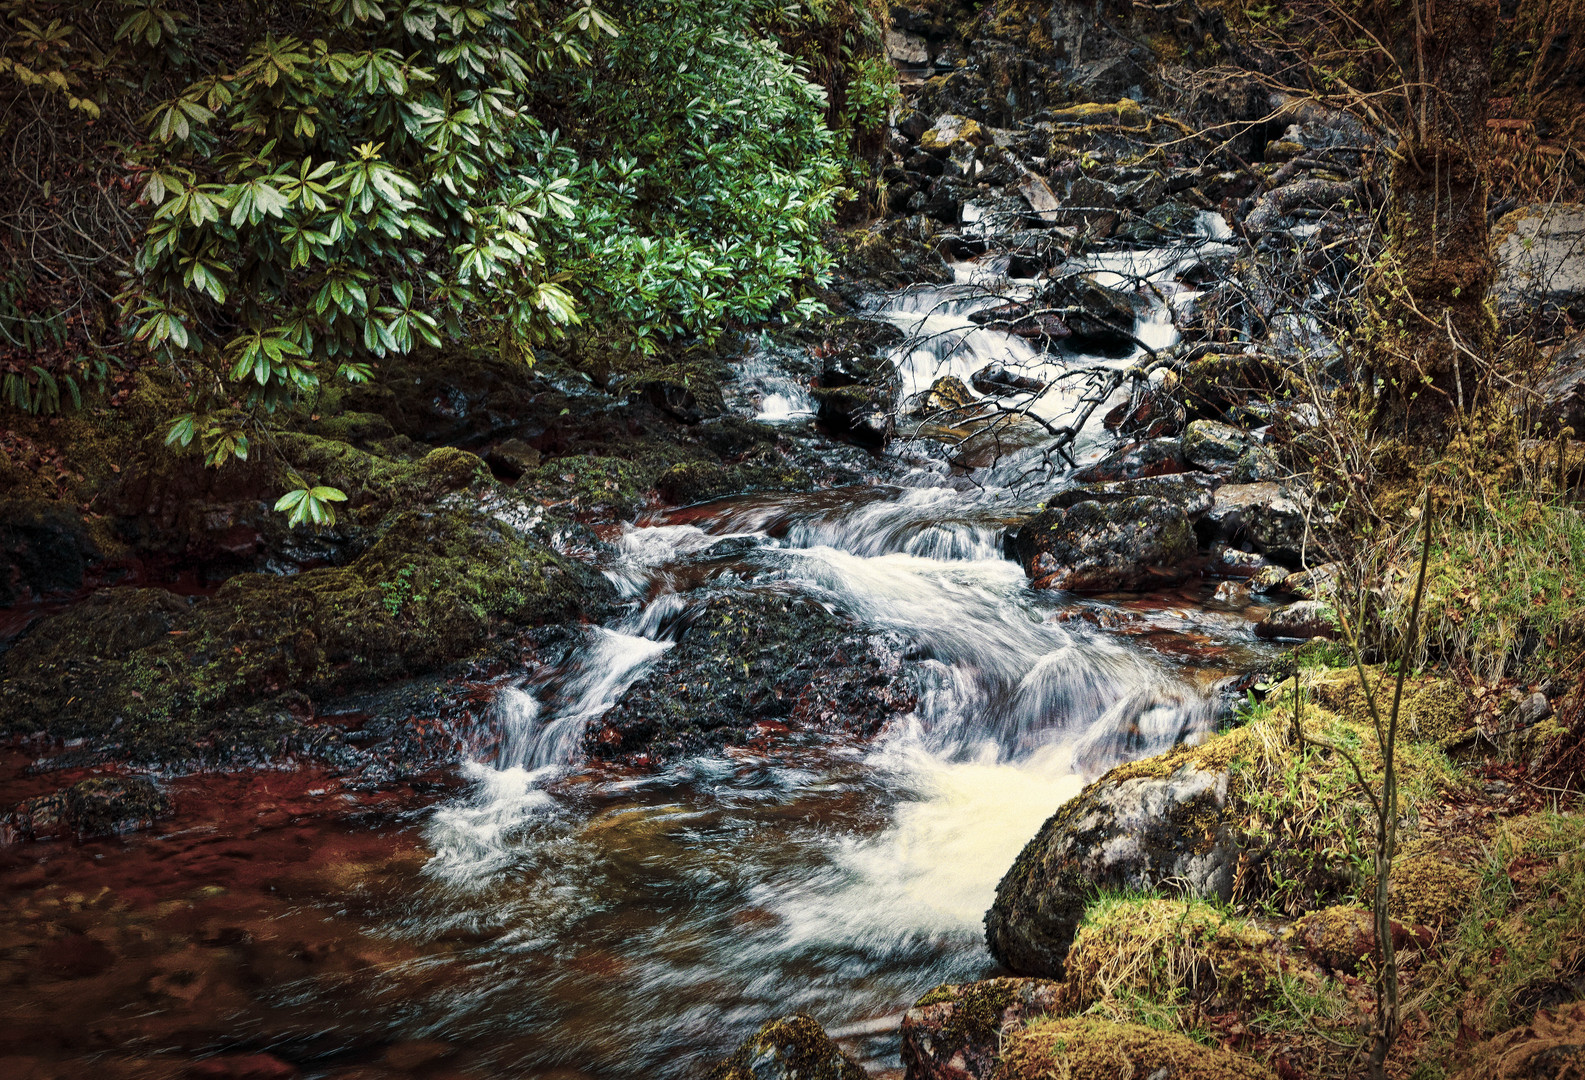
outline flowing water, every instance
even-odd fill
[[[1202,608],[1187,597],[1111,602],[1035,592],[1002,552],[1006,522],[1035,497],[1005,484],[1025,472],[1038,447],[965,477],[946,465],[947,455],[913,447],[895,459],[891,484],[799,495],[747,496],[661,515],[627,528],[601,566],[632,604],[620,622],[596,629],[564,665],[528,672],[496,699],[500,751],[468,767],[469,790],[431,815],[423,834],[432,855],[400,916],[383,929],[418,943],[449,942],[451,975],[431,996],[411,1003],[416,1031],[479,1039],[509,1031],[495,1064],[511,1075],[562,1067],[601,1077],[678,1076],[723,1053],[766,1018],[806,1008],[879,1067],[895,1066],[895,1015],[937,982],[978,978],[992,969],[980,923],[999,878],[1046,818],[1106,766],[1205,736],[1218,717],[1217,678],[1259,653],[1243,617]],[[774,749],[694,758],[649,775],[588,768],[577,755],[580,734],[668,649],[690,606],[721,587],[804,594],[901,646],[918,708],[872,742],[796,737]],[[967,315],[1033,283],[984,280],[995,262],[963,266],[957,283],[883,298],[875,311],[912,335],[893,355],[909,394],[947,373],[967,378],[993,360],[1050,380],[1071,366],[1130,361],[1037,353],[1024,341],[970,324]],[[802,381],[763,352],[744,362],[741,399],[763,419],[807,429],[813,404]],[[1118,278],[1169,283],[1184,253],[1129,253],[1094,267]],[[1157,302],[1134,330],[1152,348],[1171,343],[1172,308]],[[1049,420],[1074,409],[1074,397],[1046,392],[1035,408]],[[1151,625],[1154,634],[1112,633],[1095,625]],[[1183,640],[1219,647],[1214,664]],[[1080,445],[1096,453],[1098,433]]]

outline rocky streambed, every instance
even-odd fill
[[[1121,987],[1193,1005],[1217,1041],[1319,1076],[1311,1049],[1278,1047],[1244,1023],[1292,979],[1354,978],[1368,935],[1336,866],[1347,837],[1284,823],[1318,820],[1294,776],[1333,774],[1283,741],[1288,719],[1233,714],[1252,686],[1292,672],[1287,646],[1331,631],[1324,599],[1342,538],[1284,452],[1317,424],[1313,380],[1345,375],[1313,311],[1348,284],[1340,252],[1362,233],[1359,133],[1342,118],[1225,88],[1211,106],[1243,120],[1280,109],[1254,139],[1191,154],[1144,61],[1098,26],[1057,27],[1075,46],[1063,62],[1014,18],[971,38],[909,8],[892,43],[908,85],[883,171],[889,213],[844,236],[827,319],[639,365],[582,345],[527,372],[484,354],[421,357],[290,422],[274,458],[208,472],[138,435],[177,395],[145,379],[116,423],[81,431],[69,464],[99,486],[86,508],[0,472],[4,819],[0,824],[0,1062],[12,1076],[422,1077],[859,1076],[860,1071],[946,1080],[1038,1074],[1058,1048],[1123,1047],[1135,1075],[1266,1075],[1247,1058],[1077,1014]],[[1420,816],[1404,881],[1406,949],[1446,921],[1437,900],[1469,889],[1449,857],[1470,835],[1439,793],[1453,691],[1414,685],[1410,793]],[[335,527],[292,534],[268,508],[284,468],[351,494]],[[1312,723],[1333,739],[1359,733],[1357,686],[1314,687]],[[1109,921],[1095,896],[1171,894]],[[1268,912],[1264,922],[1228,918],[1231,903]],[[1146,973],[1117,971],[1115,956],[1145,956]],[[1472,801],[1517,799],[1495,780]]]

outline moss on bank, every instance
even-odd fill
[[[347,566],[318,568],[289,577],[245,573],[232,578],[213,596],[192,602],[158,589],[101,591],[84,604],[46,622],[0,658],[0,697],[9,733],[44,732],[58,739],[80,739],[133,756],[163,759],[220,756],[239,751],[265,753],[321,700],[433,670],[486,650],[497,637],[519,627],[576,619],[610,593],[602,579],[507,527],[471,502],[397,512],[382,522],[371,547]]]
[[[1075,1080],[1115,1080],[1119,1077],[1171,1076],[1175,1080],[1274,1080],[1274,1074],[1248,1057],[1200,1044],[1179,1033],[1156,1030],[1136,1024],[1119,1023],[1088,1017],[1037,1021],[1009,1038],[990,1080],[1041,1080],[1054,1076]]]

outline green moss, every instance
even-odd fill
[[[554,459],[524,473],[514,486],[549,506],[577,514],[600,514],[622,519],[630,519],[643,504],[645,491],[650,488],[666,466],[656,460],[634,461],[616,457],[593,455],[575,455]]]
[[[1371,912],[1360,904],[1331,905],[1305,915],[1292,924],[1285,936],[1290,943],[1303,949],[1318,964],[1325,968],[1350,973],[1355,972],[1363,959],[1372,954],[1375,948],[1374,922]]]
[[[1073,1080],[1116,1080],[1120,1077],[1172,1076],[1173,1080],[1272,1080],[1274,1074],[1248,1057],[1201,1044],[1181,1034],[1087,1017],[1038,1021],[1009,1037],[990,1080],[1044,1080],[1052,1076]]]
[[[1229,915],[1202,901],[1175,901],[1144,897],[1102,897],[1087,908],[1067,960],[1066,974],[1077,1008],[1115,997],[1143,997],[1167,1006],[1180,1006],[1189,1001],[1218,1001],[1223,1008],[1248,1006],[1269,1000],[1282,972],[1279,943],[1272,935],[1247,920]]]
[[[867,1080],[863,1067],[833,1044],[818,1022],[806,1014],[799,1013],[767,1022],[730,1057],[717,1065],[708,1075],[709,1080]]]
[[[949,1046],[972,1045],[995,1046],[1001,1033],[1003,1018],[1007,1009],[1016,1002],[1019,986],[1028,980],[997,978],[968,984],[945,984],[934,989],[916,1002],[915,1009],[946,1002],[955,1005],[951,1015],[940,1027],[940,1043]]]
[[[460,507],[396,513],[380,524],[373,546],[348,566],[314,569],[292,577],[246,573],[230,579],[214,596],[191,604],[160,590],[113,590],[46,623],[0,658],[0,693],[11,730],[114,743],[122,752],[166,758],[271,744],[291,722],[281,701],[317,701],[429,671],[478,653],[509,628],[573,619],[606,591],[602,581],[476,509]],[[471,456],[452,451],[431,465],[452,480]]]
[[[1397,858],[1393,863],[1389,880],[1389,908],[1394,916],[1407,924],[1426,926],[1436,929],[1455,922],[1468,905],[1479,883],[1479,875],[1472,870],[1435,854],[1426,853]]]
[[[1145,123],[1146,117],[1138,103],[1129,99],[1122,99],[1114,103],[1084,103],[1053,110],[1050,118],[1053,123],[1110,124],[1137,128]]]

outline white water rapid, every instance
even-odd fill
[[[503,1053],[502,1067],[573,1066],[582,1076],[682,1076],[769,1018],[802,1008],[838,1029],[896,1013],[940,981],[977,978],[991,969],[980,926],[998,880],[1044,820],[1105,767],[1203,737],[1216,720],[1215,675],[1180,663],[1178,654],[1096,626],[1158,621],[1179,639],[1250,649],[1248,627],[1233,618],[1197,620],[1189,601],[1080,600],[1031,590],[1018,565],[1002,557],[1004,524],[1026,494],[1000,486],[1022,463],[1006,460],[967,481],[928,459],[888,484],[798,495],[744,496],[627,528],[601,567],[634,606],[618,625],[592,629],[563,665],[532,673],[499,697],[500,755],[470,768],[471,789],[428,820],[426,888],[412,899],[408,934],[457,943],[479,975],[429,1002],[434,1029],[487,1027],[531,1034],[536,1051]],[[918,706],[873,741],[792,739],[778,749],[696,757],[644,775],[590,769],[579,758],[580,737],[668,648],[689,607],[717,589],[761,589],[809,597],[898,646]],[[970,265],[956,284],[895,295],[877,308],[916,339],[894,356],[910,393],[951,372],[966,380],[985,363],[1016,360],[1023,372],[1051,378],[1068,365],[1131,361],[1034,353],[1027,342],[972,325],[965,316],[985,301]],[[813,402],[763,351],[741,372],[763,419],[806,424]],[[1144,252],[1098,260],[1093,270],[1165,285],[1188,255]],[[1158,302],[1133,331],[1154,349],[1171,343],[1171,307]],[[1057,419],[1074,402],[1050,393],[1038,408]],[[896,1050],[882,1039],[862,1049],[883,1065]]]

